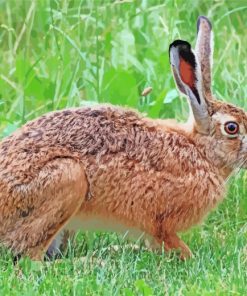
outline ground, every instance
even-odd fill
[[[168,1],[153,0],[127,1],[74,0],[48,1],[10,0],[0,2],[0,136],[5,137],[25,122],[49,111],[74,106],[82,106],[105,102],[137,108],[151,117],[186,119],[188,112],[186,99],[180,97],[175,88],[170,69],[168,58],[168,45],[175,39],[185,39],[195,45],[196,29],[196,20],[199,15],[207,15],[213,23],[215,38],[214,67],[214,92],[219,99],[229,101],[247,110],[246,58],[247,8],[245,0],[231,1]],[[142,245],[138,248],[133,248],[120,235],[103,233],[79,233],[74,244],[69,249],[63,258],[54,262],[36,263],[24,258],[17,266],[13,266],[11,254],[5,249],[0,250],[0,295],[181,295],[247,295],[247,185],[247,174],[241,172],[229,181],[229,192],[224,201],[203,223],[182,236],[193,252],[194,258],[185,262],[180,261],[175,254],[168,255],[164,254],[160,255],[149,252]],[[153,86],[153,90],[145,99],[139,95],[144,88]]]

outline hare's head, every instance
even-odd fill
[[[236,167],[242,167],[247,168],[247,113],[242,109],[215,99],[212,94],[211,89],[211,80],[212,50],[212,28],[211,24],[207,18],[202,16],[198,20],[197,26],[198,30],[197,40],[195,52],[191,49],[191,45],[187,41],[178,40],[174,41],[169,47],[170,61],[175,81],[179,90],[189,98],[193,119],[193,135],[198,139],[202,146],[205,146],[206,153],[216,165],[230,170]]]

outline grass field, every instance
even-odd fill
[[[199,15],[207,15],[212,21],[215,33],[214,72],[214,92],[219,99],[227,100],[247,110],[247,63],[246,56],[247,16],[247,0],[226,1],[198,0],[185,1],[171,0],[102,1],[98,0],[64,0],[58,1],[0,0],[0,137],[7,136],[22,124],[48,111],[74,106],[82,106],[105,102],[134,107],[154,118],[176,117],[179,121],[186,119],[188,109],[186,99],[179,97],[174,85],[168,61],[168,45],[175,39],[179,38],[188,40],[195,44],[196,20]],[[132,249],[123,238],[115,234],[99,233],[78,234],[75,245],[71,246],[63,259],[49,263],[34,263],[27,259],[22,260],[17,267],[13,266],[10,252],[6,250],[0,250],[0,295],[206,295],[247,295],[247,176],[243,172],[231,180],[227,197],[217,210],[210,214],[204,224],[193,229],[182,236],[194,253],[194,258],[185,262],[179,261],[175,255],[158,254],[150,253],[141,246],[139,250]],[[153,92],[144,99],[139,95],[146,86],[153,86]]]

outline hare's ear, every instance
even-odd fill
[[[212,26],[210,22],[206,17],[202,16],[201,15],[198,19],[197,24],[197,31],[196,54],[200,65],[202,76],[202,83],[204,91],[206,97],[210,98],[212,97],[211,86],[211,73],[212,67],[213,45],[213,37]]]
[[[188,42],[180,40],[175,40],[170,46],[169,51],[170,61],[175,80],[178,87],[180,91],[184,94],[189,97],[193,113],[198,131],[203,133],[207,133],[209,128],[209,116],[207,102],[203,94],[202,85],[201,70],[196,57],[191,49],[191,46]]]

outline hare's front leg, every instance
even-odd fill
[[[164,239],[164,247],[167,252],[171,251],[172,250],[176,250],[176,249],[180,250],[180,259],[184,260],[189,258],[192,257],[192,253],[188,246],[180,239],[176,233],[166,233]]]
[[[153,249],[156,250],[161,251],[163,246],[166,252],[169,252],[173,250],[179,250],[180,252],[180,259],[184,260],[189,258],[192,257],[192,253],[189,248],[178,236],[175,232],[171,232],[171,233],[166,232],[166,233],[162,235],[162,239],[159,237],[161,236],[157,237],[156,238],[150,246],[152,250]]]
[[[21,209],[16,211],[15,221],[11,225],[4,239],[5,243],[18,253],[30,256],[33,260],[41,260],[45,252],[55,236],[75,213],[83,202],[87,189],[87,181],[82,166],[77,162],[71,159],[61,159],[51,161],[43,167],[36,178],[32,182],[27,185],[22,185],[15,193],[15,195],[23,198],[26,202]]]

